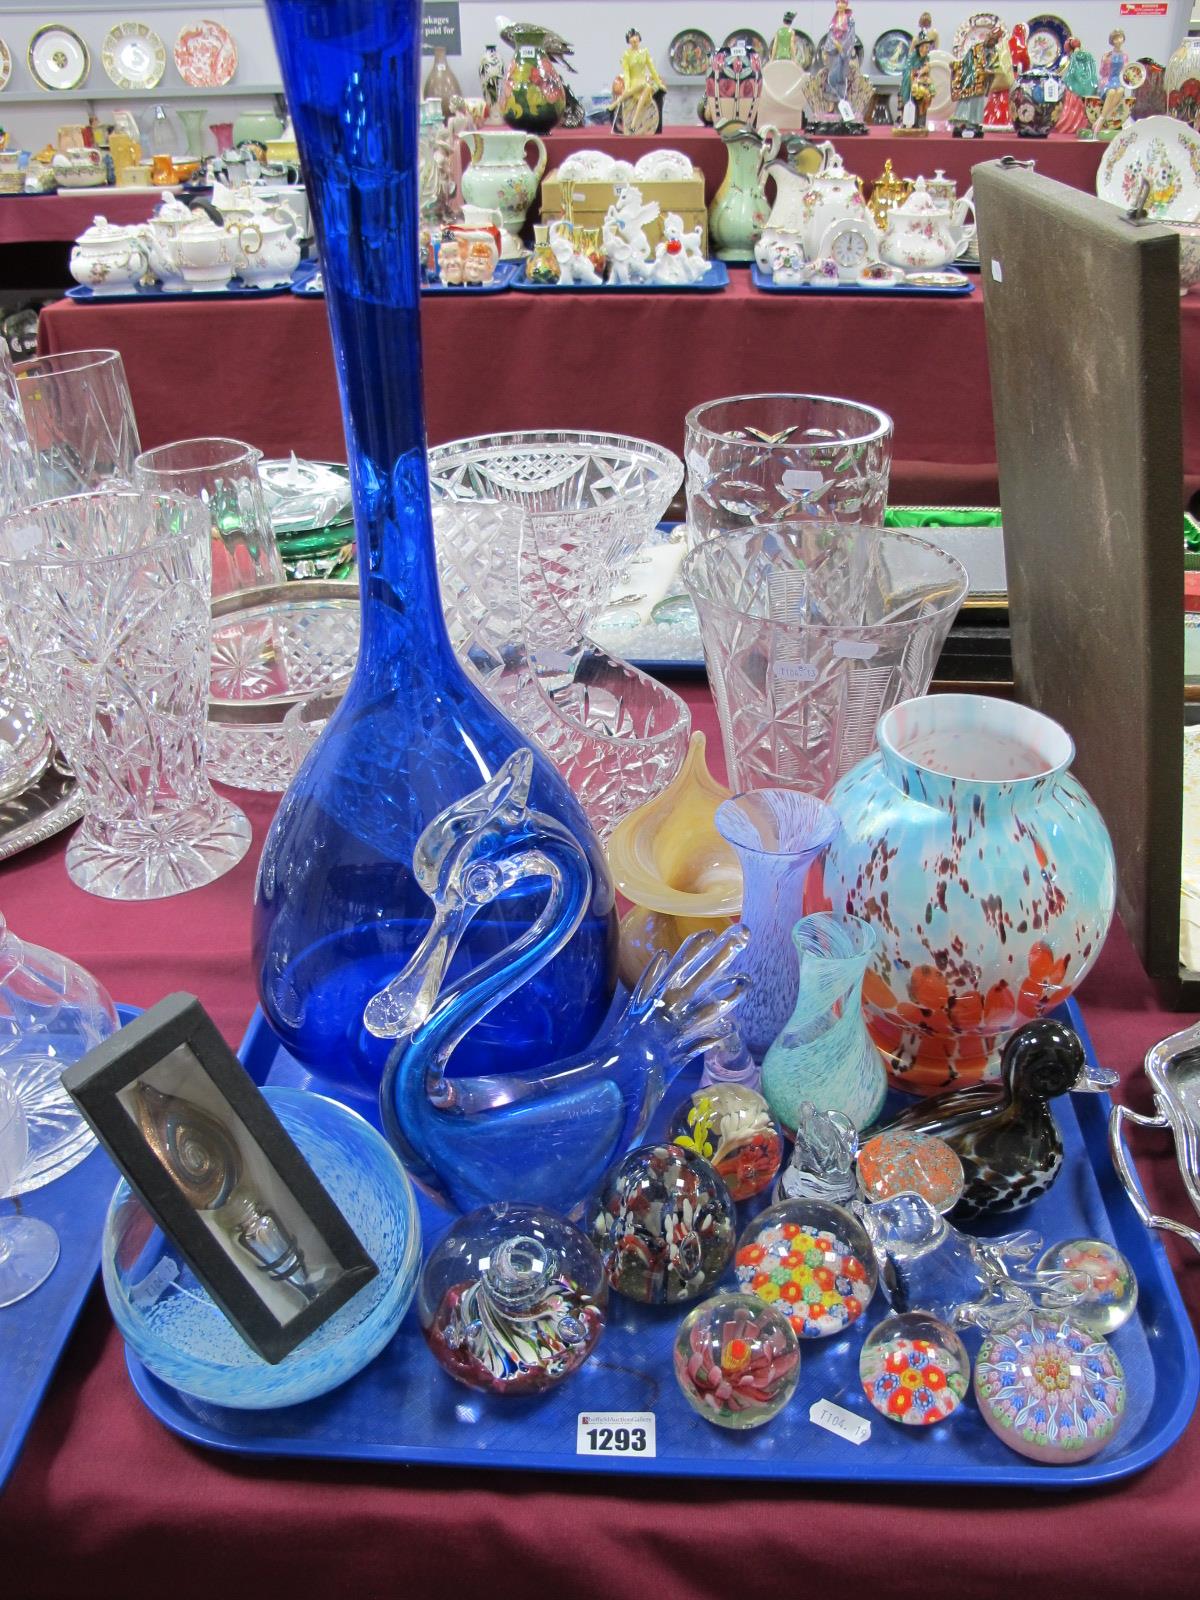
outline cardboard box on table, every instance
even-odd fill
[[[578,180],[564,183],[556,170],[543,179],[541,191],[541,221],[549,222],[569,213],[577,227],[600,230],[609,208],[615,203],[617,189],[625,185],[606,181]],[[645,231],[651,246],[655,248],[662,238],[661,217],[672,212],[681,216],[685,231],[700,227],[703,253],[708,255],[707,213],[703,172],[694,167],[691,178],[666,180],[630,180],[638,189],[646,202],[657,201],[660,207],[660,219],[648,225]]]
[[[1149,976],[1168,980],[1181,1006],[1200,1001],[1200,973],[1182,969],[1180,959],[1181,850],[1183,831],[1183,637],[1179,622],[1182,569],[1180,522],[1183,493],[1178,238],[1159,223],[1134,221],[1107,203],[1000,160],[973,170],[1000,485],[1016,697],[1060,721],[1076,743],[1073,771],[1093,796],[1112,834],[1117,861],[1119,914]]]

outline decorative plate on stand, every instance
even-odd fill
[[[875,41],[872,52],[872,56],[875,67],[882,75],[890,77],[901,77],[912,41],[912,34],[903,29],[890,29],[880,35]]]
[[[816,46],[811,36],[802,30],[793,28],[796,44],[796,62],[803,70],[807,71],[813,66],[816,55]]]
[[[1054,14],[1039,14],[1028,21],[1027,47],[1031,66],[1055,71],[1066,52],[1066,42],[1072,32],[1064,20]]]
[[[11,53],[5,41],[0,38],[0,90],[4,89],[10,80],[12,67]]]
[[[932,95],[927,108],[927,121],[929,125],[943,122],[949,117],[953,104],[951,89],[952,58],[947,51],[937,50],[931,52],[929,58]]]
[[[1099,197],[1126,211],[1135,204],[1142,182],[1147,178],[1151,185],[1146,208],[1151,217],[1190,220],[1200,217],[1200,135],[1179,119],[1168,116],[1153,116],[1129,125],[1108,146],[1097,173],[1096,192]]]
[[[101,59],[106,73],[115,86],[126,90],[155,88],[164,76],[167,60],[165,43],[158,34],[142,22],[126,21],[117,24],[109,30],[103,42]]]
[[[668,49],[668,60],[673,71],[680,77],[702,77],[707,73],[715,42],[705,31],[697,29],[688,29],[680,32],[672,39]]]
[[[90,54],[84,40],[70,28],[60,24],[47,24],[37,30],[31,38],[27,50],[27,65],[38,86],[46,90],[59,92],[76,90],[86,82],[90,71]]]
[[[723,41],[723,47],[728,47],[740,40],[745,44],[748,53],[758,53],[761,62],[766,60],[769,52],[767,42],[761,33],[751,29],[735,29],[730,32]]]
[[[234,39],[219,22],[205,19],[182,28],[176,40],[173,52],[175,63],[185,83],[194,88],[207,89],[222,87],[230,82],[237,68],[238,54]]]

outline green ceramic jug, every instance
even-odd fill
[[[460,139],[468,148],[472,160],[462,175],[462,198],[470,204],[501,213],[504,230],[511,242],[504,252],[505,258],[520,254],[520,236],[527,212],[536,194],[547,160],[546,146],[538,135],[517,131],[478,130],[460,134]],[[531,144],[537,147],[537,164],[533,169],[527,164],[526,147]]]
[[[777,129],[765,129],[762,135],[745,123],[731,120],[720,126],[719,133],[727,148],[727,172],[709,208],[708,218],[710,250],[717,258],[728,261],[750,261],[757,241],[770,213],[765,190],[765,167],[776,155],[780,141]]]

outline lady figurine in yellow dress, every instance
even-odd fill
[[[625,35],[626,49],[622,56],[619,74],[613,83],[613,130],[630,134],[652,134],[662,130],[662,101],[666,91],[666,86],[657,70],[650,51],[644,46],[637,28],[631,28]]]

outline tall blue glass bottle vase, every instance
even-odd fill
[[[422,415],[417,264],[419,2],[411,0],[270,0],[268,7],[305,173],[323,269],[352,478],[362,600],[362,637],[356,673],[338,711],[281,803],[264,848],[256,891],[254,949],[262,1006],[272,1029],[323,1090],[378,1119],[375,1097],[391,1043],[364,1030],[363,1008],[406,964],[429,925],[429,899],[412,874],[413,847],[425,826],[450,803],[481,787],[524,739],[461,673],[444,630],[434,555]],[[615,903],[604,857],[577,802],[557,772],[538,754],[529,803],[567,826],[590,856],[595,888],[584,919],[565,949],[473,1031],[453,1063],[456,1074],[532,1068],[587,1043],[608,1011],[615,980]],[[545,893],[527,887],[490,905],[463,937],[452,973],[465,972],[514,943],[535,918]]]

